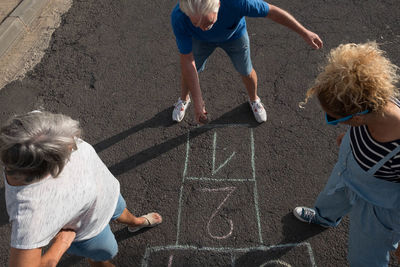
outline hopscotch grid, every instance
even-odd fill
[[[235,182],[253,182],[256,180],[252,178],[246,179],[247,178],[241,179],[236,179],[222,178],[218,178],[200,177],[185,177],[185,180],[200,181],[213,181],[230,182],[228,181]]]
[[[248,128],[255,127],[255,125],[251,124],[241,124],[237,123],[239,124],[207,124],[196,127],[196,129],[207,129],[224,128]]]
[[[251,140],[251,160],[252,168],[254,183],[254,195],[253,193],[255,206],[257,220],[258,228],[259,239],[261,244],[263,244],[263,240],[261,228],[261,223],[259,207],[258,202],[258,191],[256,178],[255,171],[255,153],[254,136],[253,129],[250,130]]]
[[[239,248],[227,247],[201,247],[190,245],[170,245],[166,246],[146,247],[145,255],[142,261],[142,267],[147,267],[150,254],[162,251],[178,250],[185,251],[193,250],[196,251],[200,251],[224,253],[231,253],[232,260],[235,260],[235,253],[246,253],[254,251],[262,251],[266,252],[272,250],[282,249],[286,248],[295,247],[293,248],[305,246],[306,247],[312,267],[317,267],[313,253],[310,243],[306,242],[299,243],[292,243],[275,245],[267,246],[260,246]]]
[[[166,250],[183,250],[210,251],[226,253],[231,253],[232,267],[236,266],[235,265],[236,256],[235,253],[245,253],[256,250],[269,251],[267,250],[280,249],[290,247],[295,247],[306,246],[310,259],[312,267],[317,267],[311,245],[307,242],[282,244],[278,245],[264,246],[262,236],[259,206],[258,203],[258,196],[255,166],[255,150],[253,129],[250,129],[251,143],[251,151],[252,179],[221,179],[201,177],[186,177],[189,159],[190,145],[190,130],[188,131],[186,149],[186,155],[182,179],[182,184],[180,191],[178,209],[177,232],[176,241],[175,245],[148,247],[146,249],[142,261],[142,266],[147,267],[150,254],[156,252]],[[254,198],[259,236],[261,246],[240,248],[226,247],[199,247],[191,245],[179,245],[179,238],[181,218],[183,191],[183,186],[186,179],[189,180],[210,181],[237,182],[254,182]],[[169,265],[172,264],[173,255],[169,260]],[[228,126],[229,127],[237,127],[238,125]],[[209,127],[212,128],[220,128],[218,127]],[[227,127],[222,125],[219,127]],[[223,165],[224,165],[228,162],[226,161]],[[213,165],[213,171],[215,166]]]
[[[187,171],[187,167],[189,158],[190,146],[190,132],[189,130],[187,136],[186,151],[186,155],[185,160],[184,169],[182,177],[182,184],[180,188],[180,192],[178,206],[178,211],[177,226],[176,245],[180,244],[179,243],[179,235],[180,231],[181,215],[182,204],[183,192],[183,187]]]

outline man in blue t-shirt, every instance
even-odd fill
[[[262,0],[179,0],[171,15],[171,21],[180,55],[180,60],[182,79],[181,95],[173,111],[172,117],[174,121],[180,122],[183,118],[190,101],[189,92],[193,100],[195,111],[195,120],[199,123],[206,123],[208,119],[200,87],[198,75],[204,68],[207,59],[217,47],[222,48],[229,56],[235,68],[241,75],[244,84],[248,93],[250,106],[256,119],[259,123],[265,122],[267,118],[266,112],[257,93],[257,76],[251,62],[249,40],[246,27],[245,16],[252,17],[266,17],[293,30],[303,37],[305,41],[315,49],[321,48],[323,44],[318,35],[308,30],[299,23],[295,18],[285,11],[275,6],[268,4]]]

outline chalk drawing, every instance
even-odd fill
[[[147,247],[143,258],[141,266],[144,267],[149,267],[148,262],[152,253],[156,253],[162,251],[192,251],[195,253],[199,252],[224,253],[229,253],[231,254],[240,253],[239,255],[250,252],[259,251],[264,251],[266,252],[272,250],[283,249],[291,247],[295,248],[300,247],[305,247],[307,251],[306,255],[310,261],[310,267],[317,267],[311,246],[308,242],[302,242],[300,243],[291,243],[275,245],[267,246],[246,247],[242,248],[222,247],[210,247],[187,245],[172,245],[151,247]],[[231,257],[234,259],[234,256]]]
[[[254,184],[254,188],[253,192],[255,207],[257,221],[259,238],[259,242],[263,245],[263,241],[261,227],[261,221],[259,208],[258,199],[258,192],[256,179],[255,170],[255,152],[254,135],[253,130],[252,128],[250,133],[251,149],[251,159],[252,169]]]
[[[229,192],[227,195],[217,208],[213,213],[210,218],[207,224],[207,229],[208,233],[212,238],[219,239],[225,239],[232,235],[233,231],[233,223],[231,219],[228,220],[230,227],[230,228],[229,232],[225,235],[221,236],[217,236],[212,234],[210,228],[211,223],[214,218],[226,201],[230,196],[236,189],[236,187],[226,187],[224,188],[211,189],[205,188],[201,189],[201,191],[210,192],[227,191]]]
[[[168,267],[171,267],[172,266],[173,256],[174,255],[170,255],[168,263]]]
[[[187,177],[190,149],[190,131],[187,132],[186,155],[179,197],[176,241],[175,245],[170,245],[154,247],[147,247],[142,260],[141,267],[148,267],[150,257],[152,253],[156,253],[160,251],[175,251],[169,256],[168,267],[172,267],[174,256],[178,251],[192,251],[196,253],[200,251],[214,253],[229,253],[231,256],[231,267],[235,267],[235,260],[244,253],[252,252],[256,250],[265,251],[291,247],[306,247],[307,252],[310,263],[310,267],[317,267],[315,261],[312,249],[310,244],[306,242],[267,246],[263,245],[261,226],[261,216],[259,208],[258,191],[257,187],[255,163],[255,146],[253,129],[250,129],[250,139],[251,159],[252,177],[248,179],[217,179],[214,177]],[[186,180],[202,182],[252,182],[254,187],[253,195],[254,199],[260,246],[240,248],[234,247],[211,247],[187,245],[179,244],[181,220],[181,214],[183,202],[183,193]],[[214,218],[231,195],[235,191],[236,187],[225,187],[213,189],[207,188],[200,189],[207,192],[214,192],[223,191],[228,192],[224,199],[212,214],[207,224],[207,230],[209,235],[214,238],[219,239],[228,238],[232,234],[234,226],[232,220],[228,220],[229,224],[229,229],[228,233],[222,236],[213,235],[210,230],[210,226]],[[221,165],[216,168],[215,164],[216,154],[217,134],[214,132],[213,147],[212,175],[216,174],[219,170],[226,166],[235,155],[234,151]],[[243,127],[249,127],[249,125],[243,124],[233,124],[231,125],[220,124],[216,125],[207,125],[201,127],[208,128]],[[273,260],[264,263],[259,267],[266,267],[279,264],[284,267],[292,266],[286,262],[279,260]]]
[[[190,132],[189,130],[187,135],[186,150],[186,155],[185,160],[184,169],[182,177],[182,183],[180,189],[179,201],[178,206],[178,211],[177,226],[176,245],[180,244],[179,243],[179,239],[181,219],[182,202],[183,194],[183,187],[185,180],[189,158],[190,144]]]
[[[221,169],[234,157],[236,152],[233,152],[228,159],[226,159],[224,163],[220,165],[217,169],[215,169],[216,151],[217,136],[217,132],[214,132],[213,144],[213,148],[212,165],[212,175],[214,175]]]
[[[202,129],[209,129],[226,128],[249,128],[255,125],[250,124],[244,124],[246,123],[240,124],[241,123],[233,124],[214,124],[210,123],[210,124],[201,125],[197,125],[197,127],[195,128]]]
[[[199,177],[188,177],[184,178],[187,180],[197,181],[214,182],[254,182],[255,180],[251,178],[249,179],[235,179],[227,178],[225,179],[221,178],[217,178]]]
[[[286,262],[279,260],[273,260],[269,261],[259,266],[260,267],[276,266],[277,265],[285,267],[292,267],[292,265],[291,265]]]

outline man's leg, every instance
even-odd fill
[[[236,40],[224,43],[219,46],[227,53],[231,60],[235,68],[241,76],[243,82],[248,93],[249,99],[250,101],[254,101],[258,99],[257,92],[257,75],[252,65],[250,54],[250,45],[248,36],[247,31],[243,36]]]
[[[249,103],[257,122],[261,123],[267,121],[267,115],[263,105],[260,99],[257,94],[257,75],[254,69],[253,70],[250,54],[250,45],[248,36],[247,31],[243,36],[236,40],[235,40],[220,44],[220,47],[227,53],[231,60],[235,68],[240,74],[243,82],[247,91],[249,98]]]
[[[185,80],[183,76],[181,76],[181,94],[180,99],[184,101],[189,101],[190,97],[189,94],[189,89],[187,85],[186,84]]]
[[[254,67],[249,75],[241,75],[242,79],[243,82],[248,93],[249,99],[252,102],[256,101],[259,98],[257,94],[257,75],[254,69]]]

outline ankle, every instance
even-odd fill
[[[180,97],[181,100],[186,102],[190,100],[190,96],[188,95],[186,96],[181,97],[183,96]]]
[[[251,103],[252,103],[258,100],[259,99],[260,99],[258,96],[252,97],[249,96],[249,99]]]

